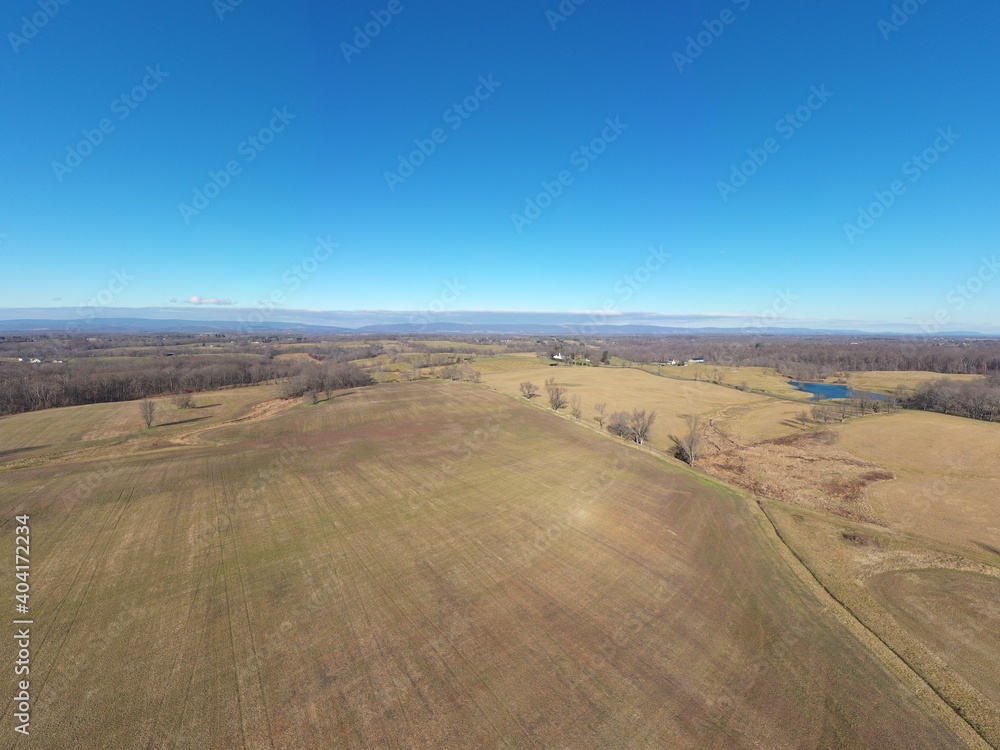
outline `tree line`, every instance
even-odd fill
[[[176,392],[194,392],[219,389],[225,387],[250,385],[298,375],[309,363],[266,359],[258,355],[220,355],[211,356],[185,355],[104,360],[96,359],[79,359],[60,364],[0,363],[0,416],[55,407],[135,400]]]
[[[988,378],[972,381],[958,381],[941,379],[925,383],[919,386],[907,405],[911,408],[921,409],[986,421],[1000,422],[1000,373],[992,373]]]
[[[946,374],[986,374],[1000,370],[1000,340],[916,337],[763,336],[665,336],[661,335],[595,339],[588,342],[593,350],[608,349],[612,356],[642,364],[702,357],[712,364],[723,366],[750,366],[774,369],[792,379],[811,381],[849,371],[925,371]]]
[[[652,426],[656,419],[656,412],[636,409],[631,412],[619,411],[608,414],[606,402],[595,403],[595,420],[601,429],[606,429],[613,434],[635,443],[642,445],[648,437]],[[567,396],[567,388],[557,383],[554,377],[549,377],[543,385],[547,395],[550,408],[557,412],[569,405],[570,414],[576,419],[582,419],[583,415],[582,399],[577,395]],[[519,383],[520,394],[529,401],[539,396],[539,388],[529,380]]]

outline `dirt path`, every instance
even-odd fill
[[[285,411],[296,404],[296,400],[275,398],[257,404],[245,415],[232,419],[213,424],[196,427],[181,433],[170,436],[170,440],[173,444],[186,446],[207,444],[199,437],[205,432],[227,426],[249,422],[260,421],[276,415]]]

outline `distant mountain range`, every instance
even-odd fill
[[[353,327],[291,322],[266,322],[254,323],[220,320],[192,320],[127,317],[96,317],[88,319],[54,319],[32,318],[0,320],[0,333],[64,335],[68,333],[256,333],[349,334],[393,333],[415,335],[422,334],[491,335],[602,336],[625,335],[750,335],[763,336],[792,335],[891,336],[928,334],[914,332],[877,332],[846,329],[771,326],[766,328],[705,326],[665,326],[644,324],[538,323],[479,322],[475,323],[441,322],[424,324],[406,323],[386,323]],[[998,336],[971,331],[947,331],[936,335],[981,338]]]

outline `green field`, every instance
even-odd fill
[[[417,382],[346,391],[316,406],[276,404],[266,392],[210,425],[167,427],[184,441],[134,434],[132,451],[118,455],[120,444],[101,443],[103,455],[2,470],[3,544],[13,551],[14,513],[32,514],[32,738],[21,742],[8,728],[0,747],[159,748],[499,747],[634,748],[940,748],[984,746],[927,686],[845,616],[791,557],[753,502],[648,454],[495,392],[460,384]],[[23,415],[0,421],[0,434],[31,432],[17,426]],[[4,638],[0,659],[13,664],[13,644]],[[72,413],[80,435],[85,418]]]

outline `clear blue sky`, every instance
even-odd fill
[[[0,14],[1,32],[0,307],[123,307],[246,308],[270,297],[283,308],[319,310],[593,310],[603,306],[668,314],[762,315],[775,308],[780,321],[920,322],[943,312],[949,329],[995,329],[1000,320],[1000,280],[987,262],[1000,252],[1000,52],[1000,8],[992,1],[903,3],[913,14],[893,17],[893,3],[855,0],[793,4],[735,0],[684,4],[587,0],[560,19],[557,1],[512,3],[432,3],[425,0],[284,4],[259,0],[149,4],[71,0],[64,5],[12,0]],[[193,194],[232,162],[227,184],[198,209]],[[526,214],[526,201],[560,180],[559,193],[539,214]],[[868,225],[857,217],[879,192],[893,203]],[[417,148],[416,140],[435,148],[410,174],[399,162]],[[753,175],[732,181],[733,171],[754,154]],[[662,263],[649,255],[652,247],[670,255]],[[354,39],[366,25],[378,35]],[[909,161],[927,151],[932,164]],[[318,237],[339,245],[328,253]]]

